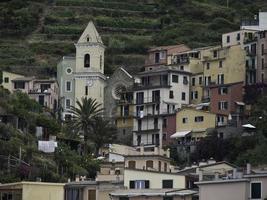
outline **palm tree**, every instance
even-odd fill
[[[91,140],[94,144],[95,148],[95,155],[97,158],[99,151],[99,149],[105,145],[105,144],[109,144],[114,142],[116,140],[117,130],[115,126],[110,123],[110,121],[98,116],[99,117],[96,117],[92,127],[93,134],[89,136],[91,136]]]
[[[70,112],[72,114],[72,118],[69,122],[70,127],[78,131],[82,131],[84,137],[85,145],[84,152],[87,153],[86,144],[90,135],[92,132],[92,126],[94,122],[96,117],[101,115],[103,110],[104,109],[100,107],[103,106],[97,102],[96,99],[88,98],[86,97],[81,99],[81,101],[77,100],[76,102],[77,106],[76,107],[72,106],[71,105]]]

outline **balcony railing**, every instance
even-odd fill
[[[134,103],[133,99],[119,99],[121,100],[117,100],[117,103],[121,105],[124,104],[133,104]]]
[[[144,129],[139,129],[139,127],[136,131],[136,129],[132,131],[140,134],[154,133],[158,133],[160,129],[159,129],[155,127],[156,128]]]
[[[254,57],[256,56],[256,51],[248,51],[246,52],[247,56]]]
[[[189,63],[189,58],[187,57],[177,57],[174,62],[176,64],[185,64]]]
[[[46,90],[37,89],[33,89],[29,90],[29,93],[32,94],[36,93],[37,94],[44,94],[51,93],[54,91],[50,88]]]
[[[259,21],[257,20],[242,20],[241,22],[241,26],[258,26],[259,25]]]
[[[160,103],[160,97],[149,97],[147,98],[137,98],[135,101],[136,104],[138,105],[145,104],[156,103]]]

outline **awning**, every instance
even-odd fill
[[[242,125],[242,127],[247,128],[255,129],[256,127],[250,124],[244,124],[246,125]]]
[[[245,103],[243,102],[236,101],[235,103],[240,106],[245,106]]]
[[[190,133],[192,131],[180,131],[182,132],[177,132],[170,136],[170,138],[179,138],[184,137]]]

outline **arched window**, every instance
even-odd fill
[[[146,169],[151,168],[153,168],[153,161],[152,160],[148,160],[147,162],[146,160]]]
[[[84,66],[85,68],[89,68],[90,66],[90,55],[89,54],[85,54],[84,59]]]

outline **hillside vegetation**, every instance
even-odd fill
[[[107,48],[106,53],[106,74],[110,74],[118,66],[125,66],[131,71],[137,71],[142,66],[147,48],[154,45],[162,45],[180,43],[185,43],[191,47],[196,47],[215,44],[218,44],[222,33],[229,31],[238,29],[241,17],[251,17],[266,5],[263,0],[229,0],[229,5],[227,8],[227,0],[30,0],[3,0],[0,4],[0,69],[4,69],[13,70],[21,73],[32,74],[41,76],[54,75],[57,63],[63,55],[73,55],[75,52],[74,44],[86,26],[89,20],[93,20],[99,31]]]

